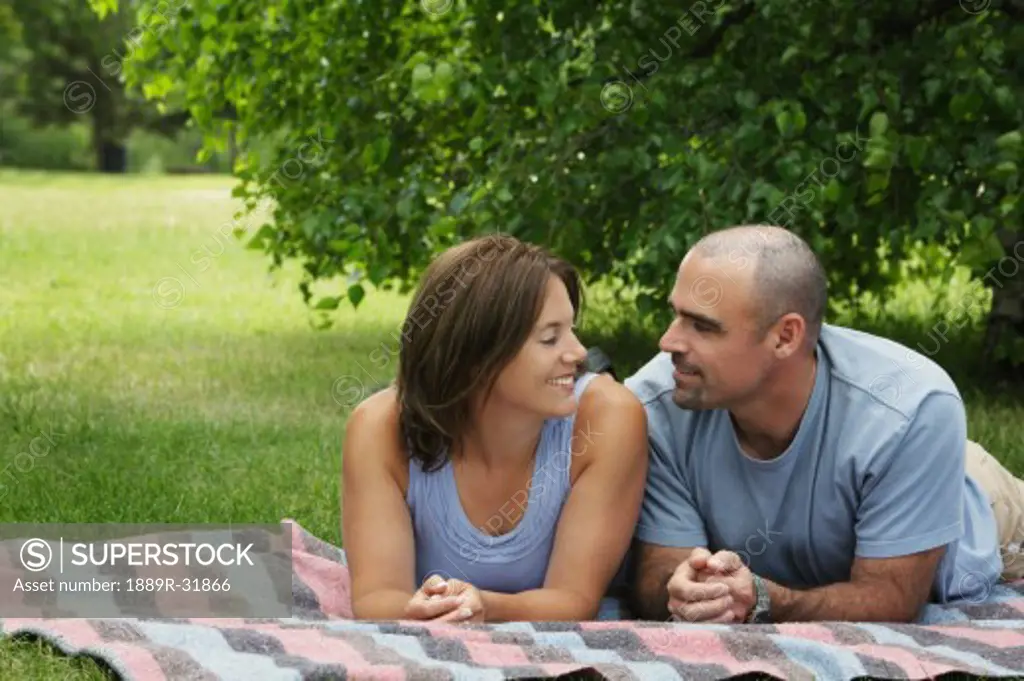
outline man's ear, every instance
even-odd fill
[[[807,328],[806,323],[802,316],[796,313],[786,313],[776,323],[776,344],[774,350],[776,356],[780,359],[788,358],[802,349],[806,338]]]

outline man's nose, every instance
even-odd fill
[[[673,321],[659,340],[659,347],[662,351],[677,354],[685,354],[688,349],[684,336],[680,331],[678,327],[678,321]]]

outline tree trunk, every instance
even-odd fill
[[[105,98],[101,97],[91,112],[92,120],[92,141],[96,162],[96,171],[103,173],[112,173],[121,174],[126,173],[128,164],[127,151],[124,138],[127,133],[123,129],[123,122],[117,114],[117,103],[110,97]]]
[[[100,140],[96,146],[97,162],[97,171],[105,173],[125,173],[127,170],[127,148],[122,142]]]
[[[1024,232],[1012,232],[1007,230],[1000,233],[999,237],[1004,249],[1004,255],[985,276],[984,281],[993,291],[992,307],[988,318],[984,348],[985,365],[1003,367],[1013,377],[1024,380],[1024,356],[1014,356],[1013,349],[1024,337]],[[1000,346],[1011,349],[1011,355],[1000,360],[996,353]]]

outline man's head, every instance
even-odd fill
[[[784,367],[813,357],[827,302],[827,280],[818,259],[803,240],[783,228],[756,225],[730,228],[704,236],[687,254],[678,269],[676,282],[669,300],[676,316],[661,340],[658,347],[671,354],[676,370],[675,403],[686,409],[732,408],[757,398],[763,387],[776,377],[785,374]]]

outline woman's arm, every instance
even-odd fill
[[[403,489],[402,448],[398,424],[398,409],[393,389],[375,393],[355,408],[348,420],[344,438],[341,487],[343,538],[350,573],[353,615],[358,619],[398,619],[406,616],[406,608],[415,591],[415,557],[412,525]]]
[[[639,400],[624,386],[603,375],[593,380],[582,396],[571,443],[573,465],[571,471],[580,470],[559,519],[553,552],[543,588],[515,594],[481,592],[487,621],[544,620],[578,621],[595,618],[602,600],[630,545],[642,502],[647,470],[647,443],[646,414]]]

